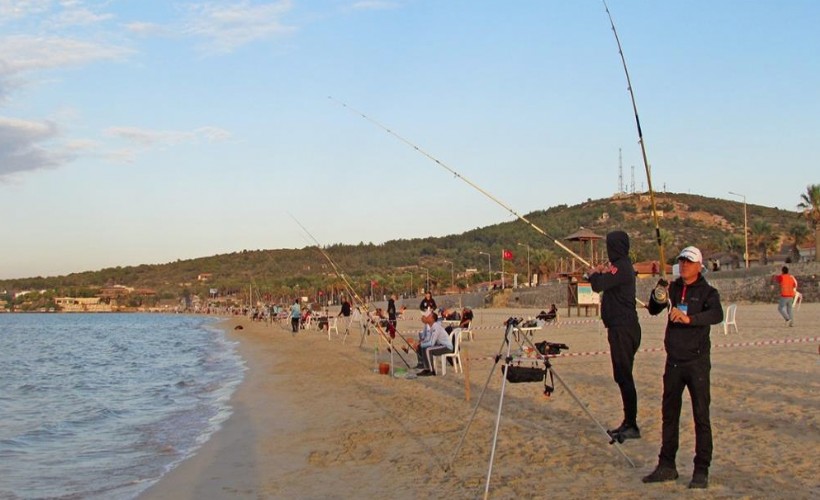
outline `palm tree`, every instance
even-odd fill
[[[802,214],[809,226],[814,229],[815,237],[815,261],[820,263],[820,184],[807,185],[806,193],[801,194],[801,202],[796,206],[802,210]]]
[[[792,261],[795,262],[799,262],[800,260],[799,246],[807,241],[810,233],[809,229],[805,225],[799,224],[794,224],[789,229],[789,236],[791,237],[793,244],[791,253]]]
[[[761,264],[768,264],[768,252],[777,243],[778,237],[774,233],[771,225],[766,220],[755,220],[750,229],[750,237],[753,247],[757,248],[759,255],[759,260]]]

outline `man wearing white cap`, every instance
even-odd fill
[[[698,248],[691,246],[683,249],[678,257],[681,276],[670,284],[666,301],[658,302],[654,293],[650,295],[648,306],[649,314],[656,315],[669,308],[664,344],[667,355],[663,380],[662,413],[662,444],[656,469],[642,480],[646,483],[669,481],[678,479],[675,458],[679,445],[679,431],[683,389],[688,389],[691,401],[695,427],[695,446],[694,469],[689,488],[706,488],[708,484],[708,473],[712,456],[712,435],[709,412],[710,398],[710,326],[723,321],[723,312],[718,291],[706,282],[701,273],[703,257]]]

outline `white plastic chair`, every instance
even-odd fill
[[[462,328],[462,338],[466,338],[466,339],[471,341],[474,340],[474,334],[472,329],[471,328],[471,322],[470,322],[466,324],[466,326]]]
[[[338,321],[338,317],[330,317],[332,318],[328,318],[327,329],[328,336],[328,340],[331,340],[331,331],[334,331],[338,338],[339,334],[337,323]]]
[[[446,375],[446,371],[447,359],[452,359],[454,370],[457,374],[463,372],[463,369],[460,356],[460,345],[461,343],[463,330],[457,328],[452,331],[450,335],[450,339],[454,347],[453,353],[440,355],[441,363],[441,375]]]
[[[725,316],[723,324],[724,330],[724,335],[727,335],[729,332],[730,326],[734,326],[735,333],[739,333],[738,328],[736,322],[736,318],[737,304],[730,304],[726,310]]]
[[[802,302],[803,296],[801,292],[795,291],[795,294],[793,302],[793,310],[798,310]]]

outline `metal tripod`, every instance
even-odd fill
[[[452,466],[460,451],[470,427],[474,420],[495,370],[502,357],[502,353],[506,344],[506,353],[504,358],[505,374],[502,381],[494,431],[487,475],[485,484],[484,499],[488,498],[490,482],[495,454],[501,415],[507,379],[506,374],[509,370],[513,358],[510,354],[511,348],[510,337],[521,319],[509,318],[506,323],[504,338],[495,357],[495,361],[468,422],[445,470],[448,471],[452,470]],[[604,426],[591,414],[587,407],[556,372],[549,361],[549,357],[541,354],[527,336],[523,335],[523,339],[537,354],[537,358],[545,363],[545,376],[549,374],[561,384],[586,414],[596,425],[606,437],[608,443],[611,437]],[[615,443],[615,447],[632,468],[637,467],[634,463],[625,453],[618,443]],[[522,346],[520,340],[516,339],[517,345]]]

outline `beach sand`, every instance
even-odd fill
[[[224,323],[229,338],[236,341],[249,369],[231,401],[234,413],[201,449],[141,495],[145,499],[274,498],[481,498],[484,493],[502,378],[493,356],[505,350],[503,320],[511,316],[534,316],[538,310],[476,309],[475,340],[463,342],[462,358],[468,363],[470,402],[466,398],[465,375],[449,371],[443,376],[409,379],[377,374],[376,362],[391,359],[383,348],[375,353],[376,336],[367,336],[362,348],[360,330],[346,339],[314,330],[293,335],[285,327],[232,318]],[[738,305],[737,320],[740,332],[724,335],[722,326],[712,328],[712,422],[715,448],[707,493],[686,490],[692,471],[694,432],[688,395],[684,394],[677,481],[646,485],[640,481],[656,464],[660,443],[660,402],[664,356],[662,343],[665,320],[641,314],[643,337],[635,368],[642,439],[627,441],[621,448],[636,465],[633,469],[557,379],[552,397],[543,396],[543,383],[506,384],[489,491],[491,498],[547,497],[568,498],[665,498],[676,494],[714,498],[820,498],[820,376],[817,333],[820,322],[820,304],[804,304],[797,313],[795,327],[787,328],[773,304]],[[560,323],[535,332],[533,339],[567,343],[570,349],[551,362],[555,371],[604,428],[615,427],[622,419],[619,393],[612,378],[609,357],[605,331],[600,321],[591,317],[567,317],[563,307]],[[418,313],[399,323],[399,332],[410,338],[420,328]],[[457,456],[453,456],[485,385],[486,392]],[[416,356],[399,351],[414,366]],[[396,368],[405,366],[395,356]]]

